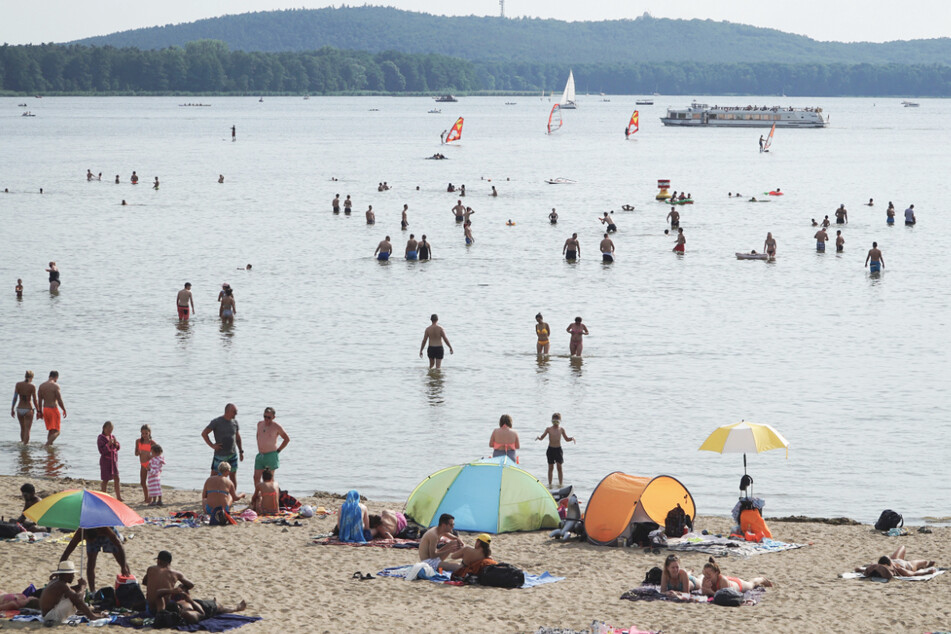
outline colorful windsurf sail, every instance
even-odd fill
[[[553,106],[550,113],[548,123],[548,134],[550,134],[557,130],[561,127],[563,122],[562,120],[561,109],[560,105],[556,103]]]
[[[770,131],[764,143],[763,148],[763,152],[768,151],[771,145],[773,138],[775,130],[775,122],[772,126]]]
[[[639,130],[639,111],[635,110],[632,115],[630,121],[626,130],[626,136],[629,136],[635,133]]]
[[[445,143],[449,143],[461,139],[464,120],[463,117],[459,117],[449,132],[446,138]]]

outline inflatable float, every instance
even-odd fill
[[[774,190],[776,191],[763,192],[766,194],[772,196],[780,196],[784,195],[784,193],[778,190]]]
[[[622,211],[632,211],[636,208],[632,205],[626,204],[621,206]]]
[[[692,199],[674,200],[672,199],[666,202],[672,205],[691,205],[695,203]]]
[[[770,259],[768,255],[764,253],[746,253],[736,252],[735,255],[738,260],[765,260]]]

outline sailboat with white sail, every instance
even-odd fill
[[[569,68],[569,76],[560,102],[559,103],[562,109],[576,109],[575,83],[573,75],[573,71]]]

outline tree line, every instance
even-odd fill
[[[0,46],[0,91],[17,94],[61,93],[84,94],[179,94],[194,93],[241,94],[440,93],[519,92],[562,91],[569,69],[568,65],[524,62],[475,62],[434,54],[348,51],[325,47],[317,51],[275,53],[232,51],[221,41],[203,40],[159,50],[72,45]],[[668,95],[720,94],[811,96],[951,96],[951,66],[935,64],[892,64],[878,65],[749,63],[743,64],[679,63],[612,63],[580,64],[573,67],[579,93],[644,94],[659,92]]]

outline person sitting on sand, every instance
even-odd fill
[[[187,595],[187,592],[193,588],[194,584],[185,578],[183,574],[174,570],[170,566],[172,555],[169,551],[164,550],[159,552],[156,558],[156,564],[148,568],[142,582],[146,587],[146,601],[149,612],[153,615],[165,607],[167,602],[173,601],[176,595]]]
[[[244,498],[246,494],[238,494],[230,477],[231,471],[231,464],[226,461],[221,461],[218,466],[218,474],[210,476],[204,483],[202,491],[202,501],[205,513],[211,516],[213,523],[220,522],[221,518],[217,517],[217,512],[222,511],[226,514],[230,512],[231,505],[236,501]]]
[[[419,560],[427,563],[435,570],[441,568],[452,571],[462,567],[460,563],[453,561],[445,561],[455,552],[466,546],[454,533],[454,516],[444,512],[439,518],[437,526],[431,528],[426,531],[420,540],[419,551]]]
[[[278,482],[274,479],[274,475],[270,468],[266,467],[262,471],[261,476],[261,480],[256,486],[251,501],[251,506],[254,511],[260,515],[271,515],[278,514],[280,510],[279,498],[280,492]]]
[[[674,554],[669,554],[664,563],[661,578],[660,591],[667,595],[674,597],[678,596],[678,593],[689,593],[700,588],[700,580],[690,575],[688,571],[680,567],[680,559],[678,555]]]
[[[490,558],[490,551],[491,535],[484,533],[478,535],[472,547],[464,547],[454,552],[450,556],[451,559],[461,559],[463,566],[452,572],[452,577],[458,579],[463,579],[468,575],[477,575],[485,566],[498,564],[498,562]]]
[[[369,524],[372,539],[394,539],[407,528],[407,520],[404,514],[400,512],[383,509],[379,515],[369,514]]]
[[[719,567],[714,558],[710,557],[708,561],[703,568],[703,577],[701,585],[701,590],[705,596],[713,596],[718,589],[731,588],[741,592],[746,592],[758,587],[772,587],[773,583],[763,577],[756,577],[749,581],[746,581],[737,577],[729,577],[722,575]]]
[[[101,614],[92,611],[83,600],[87,584],[81,577],[76,585],[70,586],[75,577],[76,571],[74,564],[70,561],[61,561],[57,569],[52,572],[49,582],[40,596],[40,608],[44,625],[51,626],[63,624],[71,616],[78,612],[90,620],[101,618]]]
[[[32,506],[40,502],[43,499],[36,495],[34,484],[28,483],[24,483],[20,489],[21,495],[24,501],[24,505],[23,510],[24,512]],[[26,518],[26,517],[22,512],[16,521],[25,527],[28,530],[35,531],[38,527]]]
[[[890,557],[882,556],[877,563],[859,567],[854,570],[861,573],[868,577],[879,577],[888,579],[893,576],[912,577],[929,575],[937,571],[934,560],[905,560],[906,548],[903,544]]]
[[[355,490],[349,490],[344,503],[339,510],[337,521],[338,537],[340,542],[359,543],[364,543],[371,538],[368,510],[366,506],[360,502],[360,494]]]

